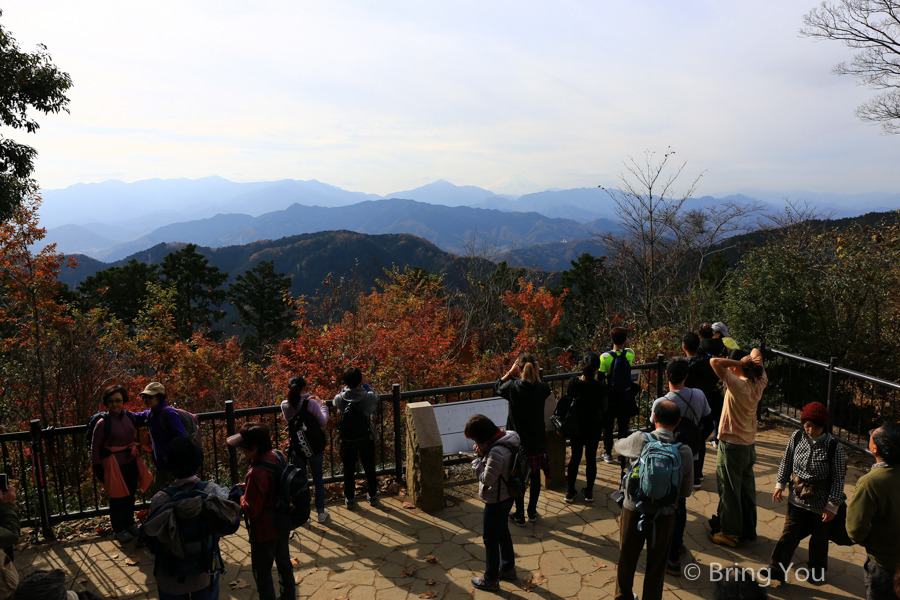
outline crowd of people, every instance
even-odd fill
[[[281,410],[291,439],[287,456],[273,448],[271,430],[260,422],[247,423],[226,441],[243,454],[249,467],[243,482],[229,490],[199,479],[204,452],[196,417],[168,405],[164,385],[152,381],[139,395],[147,409],[133,414],[125,408],[130,396],[123,386],[110,386],[100,396],[106,410],[91,419],[87,441],[94,473],[110,498],[110,524],[120,544],[145,544],[155,557],[154,572],[161,600],[215,599],[219,597],[219,578],[224,569],[218,539],[238,532],[243,518],[249,535],[252,574],[261,600],[290,599],[297,597],[289,546],[290,531],[310,516],[309,480],[314,491],[315,516],[320,524],[331,518],[325,506],[323,462],[327,426],[336,426],[344,477],[344,506],[354,510],[357,468],[360,462],[366,478],[366,502],[376,507],[375,432],[371,419],[379,399],[358,368],[348,367],[343,374],[343,389],[333,397],[334,419],[324,401],[308,393],[304,377],[292,377]],[[612,497],[621,505],[619,557],[616,566],[615,600],[662,599],[665,576],[681,576],[688,497],[702,486],[707,451],[714,451],[718,511],[709,523],[711,543],[732,548],[757,538],[756,441],[759,405],[768,380],[760,350],[742,351],[721,322],[683,334],[683,356],[666,364],[667,392],[651,404],[649,426],[631,430],[637,411],[633,349],[627,347],[628,330],[617,326],[610,332],[612,350],[583,355],[580,374],[568,380],[565,396],[571,452],[566,471],[565,503],[593,503],[598,461],[620,464],[621,484]],[[830,434],[830,416],[824,404],[813,402],[802,408],[800,429],[790,436],[779,467],[772,501],[788,500],[783,531],[760,578],[785,582],[798,544],[809,536],[810,582],[824,581],[830,542],[864,545],[868,558],[864,566],[867,599],[897,599],[900,568],[900,423],[887,423],[871,432],[869,446],[877,464],[860,479],[850,502],[845,495],[846,457],[843,446]],[[474,588],[498,592],[501,580],[517,580],[515,552],[509,526],[537,522],[543,475],[550,476],[544,404],[551,395],[535,355],[521,354],[495,384],[494,392],[509,401],[508,423],[495,423],[483,415],[472,416],[464,431],[472,443],[471,468],[478,480],[478,495],[483,503],[484,573],[472,578]],[[4,591],[0,576],[0,598],[33,598],[36,589],[63,590],[53,598],[94,598],[89,592],[64,592],[65,574],[59,571],[35,571]],[[12,546],[19,536],[14,487],[0,491],[0,543]],[[141,424],[149,429],[155,476],[144,466],[135,434]],[[140,527],[133,516],[137,489],[152,495],[149,516]],[[634,578],[646,546],[642,595],[633,592]],[[584,486],[577,486],[581,461],[585,464]],[[723,589],[745,584],[724,579]],[[290,496],[300,480],[304,495]],[[302,520],[291,513],[303,502]],[[278,594],[272,574],[273,564],[278,574]],[[746,597],[766,595],[755,588]]]

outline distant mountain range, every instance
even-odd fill
[[[541,244],[564,243],[590,238],[592,233],[617,229],[614,203],[602,188],[584,188],[539,191],[522,195],[502,194],[474,186],[457,186],[442,180],[385,196],[344,190],[318,181],[285,180],[269,182],[238,183],[214,176],[200,179],[157,179],[128,183],[110,181],[94,184],[77,184],[64,189],[44,191],[40,223],[48,229],[45,243],[56,243],[62,252],[78,253],[106,260],[117,260],[160,243],[191,242],[214,247],[324,230],[347,229],[365,233],[408,233],[421,236],[447,251],[459,253],[475,232],[506,250]],[[739,203],[761,201],[766,210],[781,211],[785,195],[797,201],[806,198],[841,217],[900,208],[900,194],[862,194],[857,196],[796,191],[786,194],[753,190],[720,197],[705,196],[688,200],[688,208],[712,208],[727,200]],[[498,190],[515,191],[534,189],[534,184],[518,175],[494,183]]]
[[[210,264],[229,274],[229,281],[249,270],[262,261],[273,261],[276,271],[285,273],[292,278],[291,292],[296,296],[304,295],[314,302],[324,280],[329,273],[336,279],[352,276],[355,268],[365,284],[374,284],[375,277],[383,277],[379,267],[421,267],[432,273],[445,274],[452,279],[458,276],[461,258],[443,251],[426,240],[406,234],[368,235],[350,231],[323,231],[319,232],[218,248],[200,247],[196,250],[205,256]],[[167,254],[182,248],[185,244],[168,244],[162,243],[111,263],[106,263],[84,256],[76,256],[78,267],[63,270],[59,279],[73,289],[87,277],[101,270],[124,265],[132,259],[150,264],[160,263]]]

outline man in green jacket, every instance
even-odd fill
[[[847,532],[852,541],[865,547],[868,557],[864,566],[867,600],[897,600],[893,585],[895,572],[900,564],[900,546],[897,542],[900,537],[900,423],[888,422],[870,434],[869,449],[876,461],[870,472],[860,478],[847,509]]]

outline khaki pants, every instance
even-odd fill
[[[720,500],[718,509],[722,533],[738,537],[742,540],[751,540],[756,538],[757,515],[755,477],[753,469],[756,461],[755,445],[739,445],[719,440],[717,466],[717,486]]]

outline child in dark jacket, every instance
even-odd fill
[[[277,527],[271,516],[275,507],[275,482],[272,468],[278,461],[278,457],[272,449],[269,427],[257,422],[244,424],[240,433],[227,438],[227,444],[241,449],[250,464],[250,468],[243,484],[244,493],[241,499],[241,509],[248,519],[251,554],[251,566],[260,600],[272,600],[276,598],[271,572],[273,561],[276,565],[279,576],[280,592],[278,598],[285,600],[296,598],[295,583],[289,545],[290,528]]]
[[[548,385],[541,382],[538,363],[532,353],[522,353],[507,372],[494,384],[494,393],[509,401],[509,429],[518,433],[531,470],[528,510],[528,520],[534,522],[538,519],[537,507],[541,486],[541,473],[542,469],[549,477],[549,462],[547,454],[546,429],[544,419],[544,404],[551,392]],[[524,527],[525,523],[524,497],[516,497],[515,502],[516,511],[508,517],[519,526]]]

